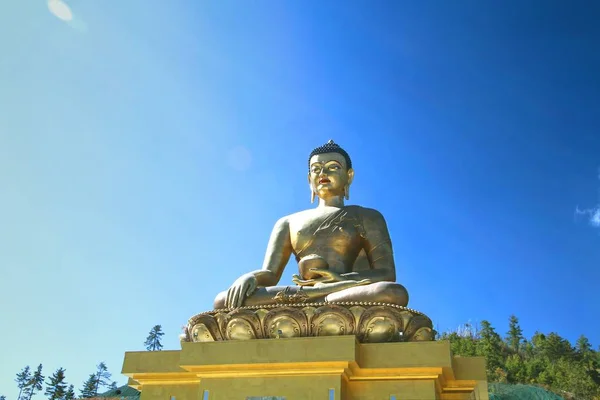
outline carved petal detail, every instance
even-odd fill
[[[223,309],[203,313],[190,318],[181,341],[203,342],[212,341],[319,336],[356,335],[359,341],[367,343],[406,341],[424,341],[433,340],[433,328],[431,320],[420,312],[404,307],[382,303],[347,302],[333,303],[322,302],[302,304],[294,303],[255,307],[245,307],[229,310]]]
[[[192,318],[194,320],[189,322],[194,323],[189,330],[191,334],[191,341],[196,342],[218,341],[223,340],[219,326],[217,322],[213,316],[209,315],[203,315]]]
[[[263,325],[266,337],[273,338],[281,337],[285,338],[290,337],[307,337],[308,323],[306,314],[300,309],[288,307],[282,307],[270,310],[264,318]]]
[[[259,317],[256,312],[249,310],[242,310],[238,309],[233,311],[225,316],[221,323],[221,329],[224,333],[224,337],[228,340],[240,340],[259,339],[264,337],[262,328]]]
[[[354,334],[355,329],[354,316],[348,309],[337,305],[327,305],[320,307],[315,311],[310,324],[310,336],[329,336]]]

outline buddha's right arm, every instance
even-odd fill
[[[262,287],[275,286],[279,281],[292,253],[292,249],[288,219],[285,217],[277,221],[272,231],[267,248],[262,268],[263,269],[252,272],[257,280],[257,286]]]

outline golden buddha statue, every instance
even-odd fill
[[[284,300],[311,302],[375,302],[404,306],[408,305],[408,292],[402,285],[395,283],[396,275],[391,241],[385,220],[381,214],[374,209],[345,205],[354,176],[351,160],[347,152],[332,141],[313,150],[309,157],[308,181],[311,189],[311,203],[318,196],[318,206],[282,218],[275,224],[268,245],[262,269],[245,274],[237,279],[228,290],[220,293],[214,301],[214,308],[219,309],[278,304]],[[299,274],[293,277],[294,286],[277,286],[292,253],[298,262]]]

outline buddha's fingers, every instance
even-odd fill
[[[328,293],[330,293],[362,285],[369,284],[364,282],[368,280],[359,281],[346,280],[342,281],[330,283],[319,283],[315,285],[315,289],[316,288],[326,291]]]
[[[257,287],[256,281],[254,281],[250,283],[247,289],[244,294],[245,297],[249,297],[250,296],[256,291]]]
[[[233,288],[229,288],[227,291],[225,303],[225,307],[228,308],[231,306],[233,294]]]
[[[237,308],[240,307],[241,299],[241,295],[240,297],[241,292],[241,288],[238,286],[236,286],[234,290],[234,294],[232,303],[231,307],[233,308]]]
[[[321,282],[319,279],[311,279],[307,280],[301,279],[301,277],[297,275],[293,275],[292,280],[292,282],[296,284],[298,286],[304,287],[309,286],[313,286],[318,283]]]

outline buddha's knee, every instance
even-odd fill
[[[221,309],[226,308],[227,291],[223,291],[218,294],[215,299],[213,305],[214,309]]]
[[[408,292],[404,286],[400,284],[393,282],[377,282],[372,284],[374,292],[377,292],[377,296],[380,302],[389,303],[398,305],[403,306],[407,306],[409,298]]]

